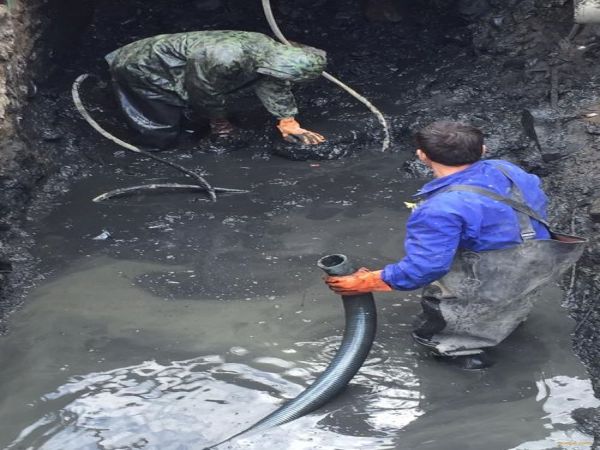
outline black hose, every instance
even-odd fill
[[[270,428],[292,421],[317,409],[332,399],[342,391],[358,371],[369,354],[375,336],[377,317],[373,295],[369,294],[350,296],[342,296],[345,315],[346,326],[341,344],[335,356],[325,371],[301,394],[255,424],[247,429],[217,444],[206,448],[205,450],[214,449],[221,445],[239,437],[264,431]],[[330,275],[348,275],[354,272],[345,255],[329,255],[319,260],[318,266]]]

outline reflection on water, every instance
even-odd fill
[[[302,369],[287,361],[272,357],[255,357],[250,365],[228,361],[222,356],[212,355],[165,364],[150,360],[138,365],[74,377],[54,391],[43,396],[43,400],[52,411],[23,430],[7,448],[60,450],[99,449],[107,450],[128,449],[201,449],[245,428],[278,407],[282,401],[297,396],[322,368],[322,361],[306,361]],[[314,449],[402,449],[394,438],[398,431],[425,413],[420,407],[420,387],[412,368],[392,358],[377,358],[367,362],[349,390],[359,387],[366,392],[338,409],[325,408],[326,413],[311,415],[259,435],[233,442],[231,448],[307,450]],[[591,438],[574,429],[570,411],[578,407],[594,407],[600,404],[594,397],[590,381],[566,376],[557,376],[537,381],[538,392],[535,401],[543,403],[542,408],[546,415],[542,418],[549,433],[547,438],[524,443],[510,450],[547,450],[559,448],[586,450],[591,448]],[[247,354],[248,350],[238,347],[230,349],[229,356]],[[329,347],[330,342],[322,342],[321,347]],[[357,416],[364,422],[357,426]],[[317,343],[300,343],[317,347]],[[297,377],[297,383],[289,380]]]
[[[64,385],[43,397],[44,402],[54,403],[53,412],[41,418],[22,432],[7,448],[33,448],[71,450],[82,449],[200,449],[239,431],[275,409],[280,403],[279,398],[293,398],[303,389],[302,384],[295,383],[276,373],[267,372],[241,363],[227,363],[222,356],[206,356],[183,361],[175,361],[164,365],[154,361],[110,371],[73,377]],[[378,400],[370,404],[365,419],[374,430],[398,428],[420,416],[417,385],[409,369],[404,372],[396,366],[393,373],[384,373],[373,368],[362,372],[359,382],[364,387],[373,387]],[[267,448],[290,449],[332,449],[393,448],[390,437],[359,437],[342,435],[318,426],[324,415],[312,415],[270,431],[264,435],[239,441],[254,448]],[[277,358],[256,358],[257,365],[266,364],[284,369],[286,375],[301,375],[286,363],[283,368]],[[389,376],[408,382],[403,389],[391,388],[380,390]]]
[[[543,379],[536,382],[538,390],[536,401],[543,401],[543,409],[547,414],[544,418],[546,428],[551,431],[549,436],[545,439],[525,443],[509,450],[551,450],[557,448],[568,448],[574,450],[590,450],[594,441],[590,437],[574,429],[572,425],[575,423],[571,416],[571,412],[577,408],[600,407],[600,401],[594,397],[593,389],[590,380],[583,380],[576,378],[564,376],[556,376],[551,378]]]

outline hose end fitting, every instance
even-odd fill
[[[334,276],[343,276],[352,274],[356,271],[352,264],[349,261],[347,256],[342,254],[332,254],[323,257],[317,261],[317,266],[324,271],[327,275]]]

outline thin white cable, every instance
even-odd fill
[[[83,104],[81,97],[79,93],[81,84],[88,78],[90,78],[90,74],[81,74],[75,81],[72,86],[72,97],[75,107],[87,123],[99,133],[106,138],[120,146],[132,152],[144,155],[149,158],[167,165],[180,171],[192,178],[197,180],[201,186],[205,189],[214,203],[217,200],[215,190],[201,175],[180,165],[161,158],[124,141],[114,136],[102,128],[88,112]]]
[[[386,151],[389,147],[391,143],[391,139],[390,135],[389,126],[385,118],[379,109],[376,108],[370,101],[348,86],[327,72],[323,72],[322,76],[340,87],[366,106],[376,117],[383,129],[384,137],[382,144],[382,151]],[[283,34],[277,24],[272,11],[270,0],[262,0],[262,4],[266,19],[274,35],[283,43],[287,45],[292,45]]]

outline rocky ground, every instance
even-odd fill
[[[460,9],[441,1],[419,2],[420,6],[400,7],[392,2],[383,10],[369,6],[366,21],[363,6],[354,1],[300,1],[291,5],[282,1],[275,10],[289,38],[329,50],[330,71],[370,98],[382,109],[392,125],[395,152],[412,152],[411,131],[436,119],[466,120],[485,129],[491,157],[508,158],[542,177],[551,199],[551,216],[557,229],[590,237],[591,243],[576,269],[565,279],[566,306],[578,324],[573,334],[573,348],[589,369],[597,394],[600,390],[600,310],[597,300],[600,289],[600,155],[600,26],[573,27],[571,2],[556,0],[527,0],[459,2]],[[172,9],[168,1],[114,3],[106,0],[97,2],[92,26],[83,33],[76,53],[54,56],[55,76],[42,76],[28,92],[29,102],[20,115],[20,137],[3,146],[4,155],[13,147],[20,156],[10,175],[3,178],[3,221],[0,225],[4,257],[0,263],[5,288],[0,325],[6,330],[6,315],[18,303],[22,289],[35,279],[35,264],[26,250],[36,242],[27,233],[26,204],[35,210],[52,208],[52,198],[68,188],[71,178],[91,174],[102,161],[120,161],[125,171],[129,160],[121,152],[82,123],[70,104],[70,82],[81,72],[105,73],[101,56],[119,46],[147,35],[204,28],[243,29],[269,32],[257,6],[249,2],[187,1]],[[298,90],[303,123],[326,122],[331,142],[319,157],[355,157],[347,149],[366,148],[376,157],[380,136],[376,120],[356,102],[323,81]],[[250,120],[241,113],[237,121],[244,133],[237,145],[267,160],[274,151],[305,159],[305,150],[276,145],[265,125],[271,119],[258,109]],[[113,116],[110,101],[100,102],[101,96],[91,90],[85,92],[93,114],[115,133],[128,133],[107,117]],[[578,411],[577,418],[587,431],[600,437],[600,421],[596,411]],[[190,135],[179,144],[186,152],[224,149]],[[408,164],[402,169],[406,176],[422,176],[418,164]]]

